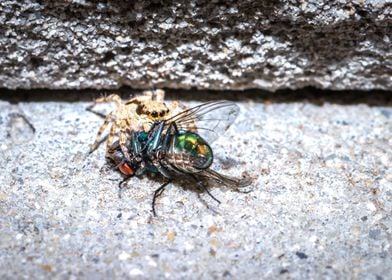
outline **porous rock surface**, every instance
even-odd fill
[[[281,0],[261,1],[205,1],[199,0],[187,1],[43,0],[5,0],[0,2],[0,87],[11,88],[49,88],[53,89],[116,88],[125,85],[140,88],[163,87],[174,88],[231,89],[261,88],[271,90],[309,86],[332,89],[392,89],[391,71],[392,67],[391,41],[392,27],[392,2],[387,0],[329,1],[308,0],[286,1]]]
[[[86,153],[104,119],[84,110],[91,102],[66,102],[62,100],[20,100],[16,103],[0,100],[0,279],[378,279],[392,279],[392,96],[378,103],[373,94],[365,94],[367,99],[347,101],[340,99],[307,98],[307,102],[275,98],[280,93],[262,97],[259,91],[256,97],[236,100],[242,111],[235,123],[212,146],[215,158],[212,168],[224,174],[238,176],[246,170],[254,179],[251,193],[239,193],[223,186],[211,186],[210,191],[222,204],[215,202],[204,192],[200,193],[188,182],[176,181],[168,187],[156,203],[158,217],[154,218],[151,212],[152,194],[164,182],[160,176],[131,178],[119,199],[117,186],[122,179],[118,171],[109,168],[104,157],[106,148],[102,145],[92,155]],[[187,106],[201,103],[186,101]]]

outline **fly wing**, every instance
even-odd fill
[[[211,169],[207,169],[198,173],[198,176],[199,175],[207,179],[207,180],[211,179],[218,183],[219,183],[233,189],[237,191],[246,193],[252,191],[245,187],[247,187],[252,184],[252,179],[247,177],[241,178],[237,178],[221,174]]]
[[[165,121],[168,124],[175,122],[179,130],[189,130],[199,134],[205,140],[209,143],[211,143],[221,136],[231,125],[239,114],[239,107],[235,103],[228,101],[211,101],[185,110]]]

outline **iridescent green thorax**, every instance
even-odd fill
[[[174,150],[175,154],[180,155],[184,155],[184,157],[191,162],[193,167],[199,169],[206,169],[212,164],[213,158],[213,153],[211,148],[203,138],[197,134],[189,131],[183,131],[178,134],[175,138],[174,145]]]

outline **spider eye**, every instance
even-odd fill
[[[145,114],[150,115],[150,112],[148,111],[145,112],[147,113]]]
[[[158,117],[158,113],[155,111],[153,112],[151,113],[153,114],[151,114],[153,118],[157,118]]]
[[[163,117],[165,115],[165,111],[161,111],[160,113],[160,117]]]
[[[168,114],[170,110],[168,108],[166,111],[166,114]]]

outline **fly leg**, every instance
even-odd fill
[[[166,123],[164,121],[160,122],[154,122],[151,127],[150,130],[148,137],[147,144],[147,150],[146,152],[147,156],[151,157],[155,155],[158,149],[165,152],[169,146],[172,136],[178,134],[178,129],[175,123],[174,122],[170,124],[167,130],[168,132],[164,137],[163,141],[161,141],[161,137]],[[162,142],[162,145],[160,145],[160,142]]]
[[[157,215],[155,209],[155,205],[157,197],[161,196],[166,186],[172,182],[172,179],[168,179],[168,181],[163,184],[157,189],[155,190],[152,202],[152,211],[154,216],[157,217]]]
[[[171,134],[178,134],[179,132],[177,125],[175,122],[171,122],[173,123],[170,123],[170,125],[168,129],[169,130]]]
[[[126,178],[125,178],[121,181],[119,182],[118,187],[119,191],[118,192],[118,196],[120,200],[122,197],[122,193],[124,188],[128,186],[126,184],[129,179],[129,177],[128,177]]]
[[[172,182],[172,177],[168,170],[163,166],[159,163],[158,163],[155,165],[159,172],[161,174],[168,179],[168,181],[159,187],[154,193],[152,204],[152,209],[154,216],[157,216],[155,209],[155,204],[157,197],[161,195],[163,192],[166,186]]]
[[[170,142],[170,141],[174,135],[178,135],[179,133],[177,126],[175,123],[176,122],[171,122],[168,128],[168,132],[165,136],[163,140],[162,146],[162,150],[165,151],[169,148]]]
[[[203,190],[214,200],[218,203],[219,203],[220,205],[221,201],[214,197],[210,192],[203,182],[193,174],[189,174],[189,176],[195,180],[198,187]]]
[[[150,130],[147,142],[148,143],[147,154],[148,155],[155,152],[157,149],[159,145],[160,140],[163,130],[165,122],[161,122],[159,123],[153,123]],[[155,130],[155,128],[158,124],[158,126]]]

